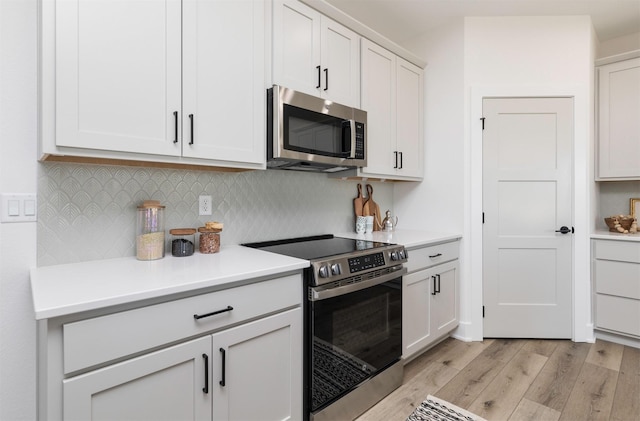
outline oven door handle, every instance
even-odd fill
[[[382,276],[373,278],[356,283],[328,289],[317,290],[313,287],[309,288],[310,292],[309,297],[310,301],[318,301],[346,294],[364,289],[387,282],[402,276],[407,273],[407,268],[404,268]]]

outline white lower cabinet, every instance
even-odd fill
[[[203,389],[208,376],[206,372],[208,365],[205,358],[211,355],[211,337],[205,337],[155,352],[63,381],[64,420],[211,420],[211,397]]]
[[[297,274],[156,304],[88,314],[73,315],[41,321],[39,329],[39,419],[88,420],[298,420],[302,419],[302,278]]]
[[[302,388],[301,369],[302,365],[301,342],[294,338],[301,338],[301,310],[298,308],[155,352],[66,380],[63,387],[65,420],[286,420],[299,419],[302,412],[302,400],[297,398]]]
[[[459,316],[459,241],[455,241],[418,249],[409,250],[408,274],[403,277],[403,359],[407,360],[411,359],[445,336],[458,326]]]
[[[599,330],[640,340],[640,242],[599,240],[594,240],[592,245],[594,290],[595,314],[595,327]]]

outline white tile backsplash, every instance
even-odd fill
[[[203,226],[205,221],[213,220],[223,222],[222,245],[328,233],[345,232],[354,229],[353,200],[357,193],[356,181],[330,179],[324,174],[272,170],[235,173],[58,163],[41,163],[38,172],[38,240],[37,261],[40,266],[135,255],[135,234],[136,208],[143,200],[156,199],[166,206],[165,229]],[[392,210],[393,188],[389,183],[373,182],[374,198],[383,212],[388,209]],[[212,195],[213,216],[198,216],[198,196],[202,194]]]

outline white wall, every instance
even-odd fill
[[[36,152],[37,126],[36,115],[37,98],[36,41],[37,27],[36,0],[1,0],[0,8],[0,151],[0,193],[35,193],[37,173]],[[35,324],[31,302],[28,269],[36,261],[36,222],[0,224],[0,420],[34,420],[36,416],[35,383],[36,378],[35,357],[36,353]]]
[[[395,185],[394,190],[395,209],[406,225],[428,229],[463,231],[461,271],[461,324],[455,335],[463,340],[482,340],[482,215],[481,99],[483,95],[528,96],[562,95],[574,97],[575,120],[574,224],[578,230],[575,236],[574,286],[575,312],[574,339],[579,341],[592,340],[589,277],[590,196],[593,186],[592,168],[593,132],[593,67],[595,39],[589,17],[488,17],[484,18],[466,18],[463,23],[450,22],[405,46],[427,59],[425,91],[427,96],[426,115],[425,161],[427,165],[424,182],[420,185]]]

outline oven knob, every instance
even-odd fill
[[[405,250],[401,250],[397,253],[399,253],[399,256],[401,260],[405,259],[406,258],[406,254]]]
[[[326,265],[324,265],[319,268],[319,275],[321,278],[325,278],[329,277],[329,267]]]
[[[394,251],[392,252],[391,253],[391,260],[394,261],[398,260],[399,256],[398,258],[398,252]]]
[[[340,275],[341,273],[341,269],[340,265],[336,263],[331,265],[331,271],[333,275]]]

